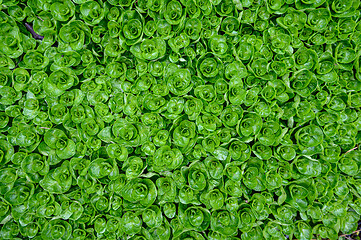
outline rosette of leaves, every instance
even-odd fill
[[[248,113],[246,114],[245,114],[241,121],[238,122],[237,126],[237,130],[238,134],[246,139],[251,139],[257,134],[261,131],[263,125],[262,118],[258,115],[254,113]]]
[[[98,212],[103,212],[108,210],[110,206],[110,204],[109,200],[106,195],[94,195],[90,200],[90,202],[94,209]]]
[[[236,36],[239,32],[240,23],[239,23],[238,19],[232,16],[231,16],[224,18],[222,22],[221,23],[220,30],[225,34],[231,37],[232,37]]]
[[[333,238],[337,239],[338,236],[335,230],[322,224],[319,224],[313,228],[313,232],[319,235],[319,236],[332,239]]]
[[[127,148],[118,144],[112,143],[107,146],[106,151],[109,157],[113,158],[119,161],[123,161],[127,159],[128,155],[128,151]]]
[[[48,11],[51,6],[50,4],[45,4],[45,6],[44,5],[40,3],[38,7],[39,8],[45,7],[45,9],[37,14],[38,18],[34,16],[34,12],[29,15],[33,15],[33,23],[34,31],[42,36],[46,35],[50,36],[54,34],[57,30],[56,21],[53,17],[51,13],[49,12]]]
[[[202,31],[202,22],[197,18],[188,18],[185,22],[183,31],[190,39],[194,41],[199,39],[201,31]]]
[[[14,156],[13,156],[15,152],[14,149],[13,145],[11,145],[8,141],[2,140],[0,140],[0,164],[3,166],[12,160]]]
[[[233,162],[226,164],[226,165],[224,169],[224,175],[228,178],[236,182],[241,180],[242,178],[242,177],[241,162]]]
[[[49,171],[43,179],[39,181],[40,186],[44,189],[51,193],[60,194],[67,192],[71,187],[72,183],[72,177],[70,172],[69,161],[64,161],[61,165],[61,166],[55,169]]]
[[[135,178],[126,183],[125,187],[121,190],[120,194],[123,198],[123,205],[124,209],[134,210],[141,209],[145,209],[152,205],[156,199],[157,195],[157,189],[154,183],[150,179],[146,178]]]
[[[184,107],[184,99],[182,98],[174,97],[170,99],[167,105],[167,111],[163,113],[163,117],[164,116],[168,119],[175,119],[180,116],[180,115],[183,111]]]
[[[291,45],[292,38],[287,30],[284,29],[280,27],[271,27],[265,31],[265,33],[263,37],[264,38],[263,42],[269,42],[271,50],[279,54],[287,54],[292,55],[293,53],[293,49]],[[267,56],[266,59],[268,59]]]
[[[1,68],[4,68],[2,71],[2,74],[4,74],[3,71],[8,71],[4,69],[6,68],[9,69],[11,69],[15,67],[15,64],[11,58],[1,53],[0,55],[2,59],[1,58],[0,64]]]
[[[340,42],[336,48],[335,58],[336,62],[340,65],[340,67],[346,70],[350,70],[352,62],[356,59],[356,52],[353,45],[350,44],[346,42]]]
[[[16,27],[11,27],[8,25],[1,24],[6,28],[1,31],[2,35],[0,39],[3,43],[0,48],[1,52],[6,56],[10,58],[16,58],[20,56],[21,56],[24,51],[24,49],[21,43],[21,39],[19,35],[19,29]]]
[[[138,157],[133,156],[131,157],[130,157],[123,163],[122,170],[124,170],[126,173],[127,178],[130,179],[137,177],[143,172],[145,168],[143,165],[143,160]]]
[[[185,10],[189,18],[195,18],[199,17],[201,13],[201,9],[197,6],[196,1],[192,0],[186,0],[188,1],[184,1]]]
[[[105,71],[109,77],[113,78],[122,79],[125,77],[126,69],[126,67],[124,63],[117,62],[114,62],[110,63],[106,66]]]
[[[278,14],[282,14],[286,12],[288,8],[287,4],[286,3],[288,2],[284,1],[280,0],[281,1],[273,1],[267,2],[267,4],[266,6],[269,13]]]
[[[109,159],[97,158],[89,164],[88,171],[88,172],[90,176],[96,179],[102,179],[106,177],[110,179],[111,180],[115,180],[118,176],[119,172],[117,164],[115,160],[113,159]]]
[[[4,144],[3,142],[1,149],[3,153],[3,160],[5,156],[5,162],[7,159],[7,154],[12,152],[14,148],[12,146],[16,146],[20,147],[23,151],[33,152],[40,143],[39,137],[40,139],[40,137],[36,130],[34,126],[30,126],[24,123],[18,122],[18,124],[17,125],[13,125],[8,131],[9,131],[9,135],[7,135],[7,139],[8,143]]]
[[[208,173],[211,178],[218,179],[222,178],[223,174],[223,171],[224,167],[222,163],[214,157],[208,157],[203,161],[205,161],[204,164],[206,169]]]
[[[2,195],[9,191],[13,188],[15,181],[17,178],[16,170],[13,168],[5,168],[1,170],[0,175],[2,182],[0,186],[0,191]],[[8,206],[4,202],[3,206],[2,216],[3,218],[8,210]]]
[[[76,146],[75,142],[71,139],[69,139],[67,135],[62,130],[58,129],[51,129],[44,134],[44,142],[41,143],[40,146],[43,152],[47,152],[48,155],[53,155],[54,153],[56,154],[55,158],[64,159],[68,159],[75,155],[76,150]]]
[[[176,213],[176,205],[173,203],[166,203],[163,205],[163,209],[164,215],[168,217],[169,218],[174,218]]]
[[[196,136],[196,127],[194,123],[187,120],[182,120],[179,124],[174,130],[172,136],[173,134],[174,144],[177,146],[181,148],[181,150],[190,148],[195,144]]]
[[[232,139],[229,145],[228,149],[230,156],[233,160],[239,161],[243,161],[242,162],[246,160],[250,157],[251,153],[251,149],[250,148],[247,144],[243,142],[238,139]]]
[[[176,189],[176,185],[173,179],[169,177],[165,177],[163,178],[159,178],[156,180],[156,184],[158,192],[157,197],[160,203],[173,202],[175,199],[177,195]]]
[[[349,37],[354,31],[355,26],[356,28],[356,22],[350,19],[343,19],[345,20],[339,19],[338,23],[339,35],[338,35],[340,39],[345,39]],[[358,33],[354,34],[356,35],[352,35],[355,37],[358,36]],[[354,42],[356,42],[359,40],[354,39]]]
[[[322,143],[324,135],[323,132],[318,126],[314,125],[308,125],[298,130],[295,135],[297,142],[297,144],[300,150],[306,153],[314,154],[318,152],[322,147]]]
[[[352,176],[358,174],[359,170],[359,163],[357,159],[357,158],[359,155],[359,153],[358,152],[352,153],[354,152],[350,152],[346,154],[339,160],[340,162],[338,165],[341,171],[346,174]]]
[[[117,143],[122,144],[126,146],[138,146],[144,143],[147,139],[149,133],[147,128],[144,124],[138,123],[131,123],[124,119],[120,119],[115,122],[114,123],[112,127],[112,134],[114,135],[114,139]]]
[[[197,64],[197,69],[199,77],[200,77],[212,82],[212,78],[214,78],[218,76],[223,74],[223,65],[221,61],[212,54],[210,53],[209,53],[199,58]]]
[[[290,6],[287,10],[287,13],[282,17],[278,17],[276,20],[278,24],[293,33],[297,32],[302,29],[305,25],[307,20],[307,16],[306,13],[303,12],[295,9],[291,7]]]
[[[169,222],[164,218],[163,217],[163,221],[160,225],[160,226],[150,229],[149,231],[152,237],[155,238],[170,239],[171,235],[171,228]]]
[[[23,67],[27,69],[44,69],[49,63],[49,58],[45,56],[41,53],[39,51],[31,50],[33,51],[28,51],[24,56],[23,61],[19,63],[20,67]]]
[[[248,65],[251,72],[257,77],[262,78],[266,77],[267,71],[268,73],[267,69],[268,61],[266,59],[262,58],[257,58],[252,61],[251,65]]]
[[[291,166],[293,170],[293,174],[295,179],[303,178],[305,176],[312,176],[316,177],[320,176],[322,170],[322,166],[321,163],[317,160],[311,158],[303,157],[298,157],[292,162]]]
[[[59,37],[62,42],[60,43],[64,43],[69,46],[74,50],[76,51],[81,49],[84,44],[87,44],[88,38],[87,34],[88,35],[90,34],[90,30],[88,26],[83,22],[79,20],[74,20],[76,21],[72,21],[65,25],[63,25],[59,31]]]
[[[200,99],[193,97],[187,97],[187,100],[184,105],[184,111],[188,116],[189,120],[195,120],[201,112],[203,108],[203,103]]]
[[[322,31],[326,29],[328,24],[328,21],[330,21],[331,15],[330,11],[328,9],[324,8],[318,8],[316,9],[312,9],[309,13],[307,19],[307,23],[309,27],[313,30],[318,31]]]
[[[153,20],[150,20],[146,22],[144,26],[144,34],[149,37],[150,37],[154,35],[157,29],[157,22]]]
[[[169,138],[170,136],[168,131],[166,130],[159,130],[155,135],[153,141],[154,144],[158,147],[166,145],[169,141],[170,140]]]
[[[127,45],[133,45],[141,41],[143,33],[144,20],[143,16],[136,11],[134,10],[128,10],[123,12],[122,17],[121,15],[122,30],[120,33],[120,37],[124,40]]]
[[[63,220],[59,219],[53,219],[55,220],[50,220],[50,221],[46,223],[42,232],[41,233],[42,238],[53,239],[58,239],[65,240],[70,239],[70,238],[72,234],[72,229],[71,225],[67,222]]]
[[[239,95],[235,93],[243,92],[239,90],[238,92],[237,92],[236,91],[237,88],[242,88],[243,86],[243,82],[239,80],[242,78],[247,77],[248,73],[246,68],[242,62],[238,61],[234,61],[230,63],[225,67],[224,75],[226,79],[231,81],[230,84],[233,88],[229,89],[232,91],[232,90],[235,91],[235,92],[231,92],[233,96],[234,95],[236,96]]]
[[[217,210],[211,213],[211,223],[210,225],[212,230],[220,233],[226,236],[233,236],[237,234],[238,232],[238,228],[239,222],[240,220],[238,215],[227,210]]]
[[[150,74],[146,73],[144,74],[143,74],[136,79],[134,89],[135,92],[140,91],[144,91],[149,89],[155,81],[153,77]],[[138,101],[138,99],[136,98],[134,98],[134,101]]]
[[[51,4],[50,9],[53,16],[55,20],[60,21],[66,21],[70,19],[75,13],[75,6],[73,2],[68,0],[61,0],[59,1],[55,1]]]
[[[26,18],[26,13],[20,6],[16,5],[12,6],[9,6],[8,13],[11,17],[13,17],[16,21],[20,21],[24,20],[25,16]]]
[[[261,148],[257,145],[257,152],[254,151],[255,155],[258,155],[258,158],[252,158],[247,161],[246,169],[243,176],[242,180],[244,184],[247,188],[259,191],[266,189],[266,180],[265,171],[263,167],[263,163],[261,159],[266,157],[264,155],[268,153],[266,152],[260,152]],[[267,152],[267,147],[266,150]]]
[[[141,42],[131,46],[130,50],[133,55],[138,58],[142,60],[153,60],[161,58],[165,55],[166,51],[166,44],[164,40],[160,38],[153,38],[151,39],[145,39]]]
[[[187,205],[180,204],[179,207],[178,212],[180,221],[182,224],[186,229],[190,229],[198,232],[203,231],[208,228],[209,225],[211,220],[211,216],[210,212],[206,209],[202,208],[203,207],[193,206],[187,207]]]
[[[30,76],[28,72],[28,71],[23,68],[16,68],[12,73],[12,79],[14,88],[16,91],[20,91],[25,90],[30,80]]]
[[[267,146],[278,145],[281,139],[285,133],[285,130],[282,129],[278,122],[274,121],[272,121],[271,119],[269,120],[263,124],[262,128],[258,135],[256,136],[260,143]]]
[[[91,26],[93,26],[99,23],[105,16],[105,11],[108,9],[103,7],[107,6],[104,3],[104,6],[100,6],[98,2],[94,1],[87,1],[83,3],[80,6],[81,19],[83,19],[85,23]]]
[[[187,170],[187,177],[188,183],[190,188],[196,191],[200,191],[204,190],[207,186],[208,173],[204,164],[198,161],[194,162],[193,162]]]
[[[183,48],[187,47],[190,43],[190,39],[189,38],[185,33],[181,33],[180,35],[174,38],[169,39],[168,43],[171,48],[175,53],[179,53],[179,51]]]
[[[248,42],[246,37],[242,37],[244,38],[241,38],[239,44],[238,42],[237,55],[242,62],[247,63],[254,57],[254,50],[255,52],[254,46],[252,43]]]
[[[185,19],[185,11],[181,3],[173,0],[174,1],[169,1],[166,5],[164,11],[164,18],[169,24],[174,25],[178,25],[182,23]]]
[[[79,65],[81,61],[81,55],[74,51],[70,51],[68,52],[62,53],[58,53],[54,55],[54,62],[50,67],[51,70],[54,71],[58,70],[58,69],[75,66]]]
[[[62,206],[57,202],[53,201],[49,201],[44,205],[40,205],[36,211],[36,215],[39,217],[44,217],[49,218],[59,216],[61,212],[62,208]],[[62,205],[65,206],[65,205],[66,204]]]
[[[278,220],[282,223],[289,224],[293,222],[296,216],[296,214],[297,210],[291,206],[289,205],[286,205],[282,206],[271,208],[271,210],[276,218]]]
[[[0,89],[0,103],[4,105],[11,105],[13,104],[21,98],[21,92],[16,91],[13,87],[5,86]]]
[[[295,158],[296,156],[296,151],[295,147],[291,144],[284,144],[286,145],[281,145],[277,148],[276,153],[283,159],[287,161],[289,161]]]
[[[180,203],[185,204],[191,204],[200,205],[199,196],[199,192],[195,190],[194,190],[188,185],[183,185],[182,187],[178,187],[180,188],[178,196]],[[175,179],[176,182],[179,179]],[[185,174],[183,171],[182,174]],[[177,177],[176,175],[175,177]]]
[[[273,238],[284,239],[282,240],[286,239],[283,227],[282,225],[276,222],[272,221],[271,221],[267,223],[267,224],[263,230],[263,235],[265,238],[266,239],[271,239]]]
[[[163,216],[160,208],[157,206],[152,205],[151,207],[147,209],[142,212],[142,217],[143,221],[150,229],[160,227],[163,222]]]
[[[303,97],[308,97],[315,89],[317,85],[317,80],[316,75],[312,72],[308,70],[302,69],[304,70],[297,71],[291,78],[291,86],[295,91],[296,92]]]
[[[17,179],[13,184],[12,188],[7,191],[6,193],[2,194],[2,199],[5,204],[2,204],[2,214],[4,214],[1,219],[5,219],[7,217],[6,214],[12,212],[13,216],[17,219],[19,219],[22,214],[26,211],[26,207],[23,205],[27,204],[34,193],[34,185],[22,178],[23,179]],[[10,211],[9,207],[11,206],[13,207]]]
[[[266,173],[266,185],[267,189],[272,190],[279,188],[282,184],[282,180],[283,180],[280,174],[274,171],[270,171]]]
[[[160,19],[157,23],[156,30],[160,37],[161,38],[165,40],[169,40],[171,38],[175,35],[175,32],[171,30],[173,30],[173,26],[164,19]]]
[[[290,184],[286,190],[287,195],[286,202],[299,211],[303,211],[307,209],[308,205],[311,204],[316,197],[317,192],[312,180],[308,179],[309,180],[302,180],[296,181]]]
[[[256,218],[252,208],[247,204],[244,204],[238,212],[240,221],[239,225],[239,229],[244,232],[249,232],[255,225]]]
[[[298,50],[294,55],[295,61],[295,65],[297,69],[313,70],[316,65],[318,61],[317,53],[315,51],[303,47],[303,48],[298,49]]]
[[[27,155],[23,161],[22,160],[21,165],[23,170],[26,174],[29,179],[33,182],[39,182],[49,171],[49,164],[47,160],[42,156],[40,154],[32,153],[28,155]]]
[[[349,0],[346,4],[342,4],[342,2],[338,0],[336,1],[334,1],[331,5],[332,14],[336,17],[339,18],[352,16],[352,14],[354,14],[357,8],[360,4],[360,3],[354,0],[350,1]]]
[[[208,209],[213,209],[215,210],[220,209],[224,206],[225,200],[225,193],[222,192],[218,189],[214,189],[210,191],[206,193],[207,192],[203,192],[200,198],[201,202],[205,204]]]
[[[350,149],[354,148],[355,144],[356,130],[353,125],[348,124],[346,124],[338,128],[337,134],[338,138],[336,141],[337,144],[343,149]]]
[[[170,64],[169,64],[165,70],[165,77],[169,91],[172,93],[177,96],[181,96],[187,94],[193,88],[193,84],[191,80],[191,75],[189,70],[187,69],[179,69],[176,65]]]
[[[58,97],[66,92],[65,91],[72,87],[72,86],[77,85],[79,81],[78,78],[70,68],[62,68],[58,70],[53,72],[52,72],[48,78],[44,79],[43,84],[42,82],[44,91],[48,96],[57,97]]]
[[[151,161],[153,171],[157,172],[166,171],[170,171],[180,167],[183,161],[183,155],[181,151],[177,148],[172,148],[168,145],[164,145],[157,149]]]
[[[148,9],[153,15],[153,12],[159,12],[162,8],[163,10],[164,4],[165,6],[165,1],[163,0],[150,0],[152,1],[147,1],[145,5],[146,5],[146,9]]]
[[[142,122],[149,128],[150,134],[151,136],[155,135],[156,132],[164,126],[164,122],[161,116],[155,113],[147,113],[149,114],[145,114],[142,118]]]
[[[225,57],[225,56],[229,50],[230,47],[228,46],[227,39],[225,36],[219,35],[215,35],[209,39],[209,45],[210,49],[216,56],[221,57]]]
[[[324,52],[319,58],[318,64],[316,70],[318,75],[317,77],[321,80],[328,83],[331,83],[338,80],[339,77],[335,69],[335,60],[330,52]]]
[[[215,100],[216,95],[214,87],[210,84],[205,84],[207,85],[201,85],[197,86],[194,90],[194,93],[196,96],[197,97],[205,102],[211,102],[214,100]]]

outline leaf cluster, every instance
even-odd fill
[[[107,239],[112,240],[227,240],[338,239],[340,235],[349,234],[357,230],[361,214],[361,126],[361,4],[358,0],[54,0],[0,0],[0,239],[69,240]]]

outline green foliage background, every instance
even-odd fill
[[[361,141],[361,8],[358,0],[85,0],[0,0],[0,239],[69,240],[97,239],[164,240],[231,240],[334,239],[357,230],[361,212],[361,153],[358,147]]]

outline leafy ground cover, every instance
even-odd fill
[[[361,210],[361,153],[358,147],[361,141],[361,22],[360,0],[96,0],[0,0],[0,239],[69,240],[97,239],[166,240],[207,240],[358,239]]]

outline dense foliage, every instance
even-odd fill
[[[0,0],[0,239],[69,240],[114,239],[147,240],[229,240],[336,239],[343,234],[349,234],[357,229],[361,213],[361,151],[357,148],[361,141],[361,8],[358,0],[30,0]]]

